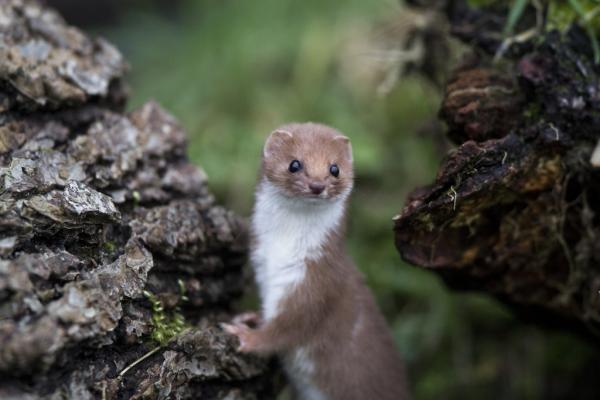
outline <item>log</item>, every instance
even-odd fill
[[[5,0],[0,5],[0,399],[72,398],[77,399],[188,399],[272,399],[279,388],[277,370],[272,361],[237,353],[237,343],[217,326],[232,317],[232,302],[241,296],[246,283],[247,228],[244,220],[217,204],[207,188],[205,172],[186,161],[186,135],[176,120],[153,101],[130,113],[123,112],[127,91],[123,78],[128,67],[117,49],[103,39],[92,39],[68,24],[55,12],[32,1]]]
[[[438,272],[450,287],[490,293],[510,305],[518,314],[530,320],[574,330],[596,341],[600,338],[600,168],[591,161],[600,136],[600,67],[594,64],[590,37],[575,24],[566,32],[552,31],[541,33],[527,42],[515,44],[497,63],[490,61],[501,45],[503,21],[490,11],[470,9],[459,0],[448,11],[453,33],[477,50],[478,56],[471,57],[457,69],[447,85],[440,115],[447,125],[447,136],[459,146],[443,160],[434,183],[413,192],[399,215],[394,218],[395,244],[404,261]]]

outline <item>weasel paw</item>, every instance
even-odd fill
[[[240,343],[237,350],[241,352],[251,352],[255,350],[256,344],[256,335],[254,331],[246,325],[242,324],[237,324],[221,323],[221,326],[224,331],[232,335],[237,337]]]

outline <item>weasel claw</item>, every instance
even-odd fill
[[[246,325],[252,328],[255,328],[261,324],[262,320],[261,316],[255,312],[244,312],[246,313],[239,314],[234,317],[232,321],[233,324],[241,324]]]
[[[237,337],[239,344],[237,351],[242,352],[248,352],[252,351],[252,330],[247,326],[242,324],[220,323],[220,327],[226,332],[231,335]]]
[[[238,335],[240,331],[239,327],[233,324],[222,322],[224,323],[220,323],[220,327],[226,332],[232,335],[238,336],[236,335]]]

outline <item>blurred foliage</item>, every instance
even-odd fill
[[[207,171],[212,189],[223,203],[245,216],[250,214],[263,140],[272,129],[285,122],[313,120],[333,125],[352,138],[357,176],[349,217],[349,250],[365,275],[393,328],[397,343],[408,363],[416,399],[518,399],[559,398],[573,394],[573,386],[595,353],[585,344],[570,335],[544,331],[517,322],[501,304],[483,295],[450,293],[434,274],[403,264],[394,247],[391,217],[400,211],[409,190],[432,181],[441,156],[439,136],[418,134],[435,118],[441,95],[431,85],[416,77],[402,78],[386,97],[377,97],[369,80],[356,71],[365,63],[378,63],[373,54],[352,45],[369,37],[371,27],[402,14],[399,4],[388,2],[302,0],[213,1],[204,0],[177,2],[178,12],[161,13],[150,6],[127,10],[116,26],[100,28],[100,32],[118,45],[132,64],[130,80],[133,92],[131,109],[154,97],[183,123],[190,137],[189,157]]]
[[[575,21],[585,29],[590,39],[594,55],[594,60],[596,64],[600,64],[600,46],[599,42],[600,30],[600,0],[567,0],[565,1],[552,1],[549,6],[548,19],[551,26],[554,26],[563,31],[569,24]]]
[[[531,6],[540,16],[544,15],[545,24],[548,29],[557,29],[564,33],[570,25],[574,23],[578,24],[587,32],[593,49],[595,62],[600,64],[600,46],[599,42],[600,34],[600,0],[481,0],[467,0],[472,7],[507,7],[507,19],[504,31],[504,36],[509,37],[515,34],[515,28],[528,7]]]
[[[549,24],[563,30],[574,21],[576,21],[584,26],[589,25],[595,30],[596,35],[600,34],[600,0],[555,0],[549,2],[548,19]]]

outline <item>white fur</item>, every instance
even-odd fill
[[[280,301],[295,285],[303,280],[306,266],[305,261],[320,258],[321,248],[328,234],[339,225],[344,211],[344,197],[333,200],[290,198],[265,179],[259,186],[256,197],[256,203],[252,222],[252,226],[256,239],[256,246],[251,253],[263,306],[263,318],[267,320],[272,319],[277,313]]]
[[[252,252],[252,260],[255,270],[256,279],[262,301],[263,317],[266,322],[275,317],[279,311],[280,304],[285,295],[291,292],[295,286],[305,278],[306,260],[319,258],[327,235],[339,226],[344,212],[344,203],[350,189],[337,199],[331,200],[291,198],[287,196],[265,178],[258,187],[252,225],[256,240],[256,245]],[[317,387],[311,384],[311,377],[314,372],[314,364],[310,358],[306,349],[300,348],[287,355],[284,360],[285,367],[293,383],[302,399],[319,400],[325,398]]]
[[[326,400],[325,395],[312,382],[311,378],[315,370],[314,362],[310,358],[308,352],[305,348],[299,348],[286,356],[283,361],[284,367],[292,385],[296,389],[299,399],[306,400]]]

